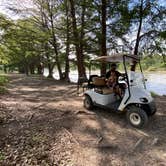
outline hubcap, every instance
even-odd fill
[[[135,113],[131,113],[130,115],[130,119],[131,123],[135,125],[139,125],[141,122],[141,118],[139,114]]]

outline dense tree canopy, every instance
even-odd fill
[[[91,57],[107,55],[113,52],[127,51],[128,52],[133,51],[134,55],[147,54],[145,55],[159,54],[164,56],[165,49],[165,40],[166,36],[165,27],[166,20],[165,19],[165,6],[156,0],[102,0],[49,0],[31,0],[32,7],[27,5],[19,7],[19,1],[15,1],[14,5],[10,4],[10,8],[6,3],[6,8],[15,14],[19,15],[19,19],[15,20],[0,13],[0,63],[6,65],[16,67],[19,71],[27,74],[37,72],[41,75],[43,67],[47,67],[49,70],[49,77],[52,77],[53,69],[56,67],[58,71],[60,80],[61,79],[69,80],[69,75],[70,67],[75,66],[77,67],[79,78],[83,77],[86,78],[86,69],[88,61]],[[102,75],[106,72],[104,64],[101,70]]]

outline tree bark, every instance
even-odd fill
[[[136,41],[134,49],[134,55],[138,56],[138,52],[140,40],[140,35],[142,26],[143,16],[143,0],[141,0],[140,9],[140,13],[139,26],[138,28]]]
[[[70,34],[69,27],[70,29],[69,18],[69,6],[67,2],[69,1],[67,0],[65,1],[66,13],[66,50],[65,65],[65,72],[64,79],[69,82],[70,82],[69,73],[69,67],[70,69],[69,62],[69,57],[70,43]]]
[[[28,64],[24,64],[25,75],[26,74],[28,77],[29,73],[29,68]]]
[[[138,56],[138,52],[140,40],[140,35],[142,26],[143,16],[143,0],[141,0],[140,8],[139,12],[140,11],[139,15],[140,13],[139,24],[137,34],[136,43],[135,44],[134,51],[134,55]],[[133,70],[131,71],[135,71],[136,67],[136,65],[137,63],[133,61],[134,66],[133,64]]]
[[[30,74],[34,74],[35,72],[35,66],[36,65],[33,64],[29,65],[30,73]]]
[[[4,68],[4,72],[6,75],[7,71],[7,68],[5,64],[4,66],[3,70]]]
[[[61,66],[58,55],[57,42],[57,40],[55,34],[54,22],[53,15],[52,7],[54,7],[52,5],[54,4],[50,4],[48,0],[47,2],[48,8],[50,20],[51,25],[51,29],[52,39],[53,39],[52,42],[53,48],[54,46],[55,58],[57,67],[60,79],[61,81],[63,78],[63,76]]]
[[[80,40],[78,31],[77,26],[75,12],[75,5],[73,0],[70,0],[71,13],[72,21],[73,34],[74,38],[74,43],[76,50],[77,63],[78,73],[78,83],[80,79],[85,78],[86,78],[86,73],[84,63],[84,58],[82,54],[82,52],[80,46],[80,42],[79,42]]]
[[[102,0],[101,13],[101,56],[105,56],[107,55],[106,42],[106,30],[107,32],[106,27],[106,17],[107,13],[106,10],[107,4],[107,0]],[[101,75],[105,75],[106,73],[106,65],[102,63],[101,68]]]
[[[53,69],[51,64],[49,62],[48,65],[48,69],[49,73],[48,78],[53,78],[53,74],[52,76],[53,72]]]
[[[42,64],[40,62],[37,66],[37,74],[42,75],[43,73],[43,69],[44,71]]]
[[[53,72],[53,71],[55,64],[51,62],[49,55],[48,48],[49,50],[48,44],[45,44],[45,56],[47,59],[47,65],[49,73],[48,78],[53,78],[53,74],[52,76]]]
[[[84,59],[84,55],[83,51],[84,47],[84,38],[85,32],[84,34],[85,22],[85,14],[86,6],[85,8],[86,3],[85,0],[84,0],[82,6],[81,22],[81,26],[80,39],[80,53],[83,59]]]

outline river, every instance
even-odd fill
[[[148,90],[153,92],[159,95],[166,95],[166,73],[162,72],[149,72],[144,74],[146,79],[147,79],[146,85]],[[77,71],[71,71],[70,74],[70,80],[73,82],[77,82],[78,76]],[[59,77],[57,71],[54,71],[53,77],[56,79],[60,78]],[[48,74],[48,70],[46,69],[44,69],[44,76],[47,76]],[[96,74],[100,73],[96,71],[95,74]]]

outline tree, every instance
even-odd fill
[[[101,56],[105,56],[107,55],[106,42],[107,31],[106,27],[107,28],[106,24],[107,16],[107,0],[102,0],[101,11]],[[101,75],[105,75],[106,73],[106,68],[105,64],[102,64],[101,69]]]
[[[69,0],[70,2],[70,9],[72,21],[72,25],[74,41],[74,45],[75,45],[77,61],[78,75],[79,76],[78,79],[82,78],[86,78],[86,74],[85,70],[84,59],[82,42],[84,34],[83,30],[84,26],[84,18],[85,6],[82,7],[82,15],[81,19],[82,23],[81,34],[81,36],[78,30],[76,18],[75,4],[74,0]],[[83,1],[84,3],[85,5],[85,0]]]
[[[66,53],[65,60],[65,74],[64,79],[68,81],[68,82],[70,81],[69,74],[69,58],[70,44],[70,28],[69,13],[69,5],[68,0],[65,0],[65,4],[66,16],[66,51],[65,55]]]
[[[59,51],[57,38],[56,34],[55,19],[59,16],[57,11],[59,6],[58,2],[57,2],[53,0],[45,0],[47,1],[41,0],[34,0],[34,2],[36,6],[37,11],[36,10],[33,16],[34,20],[34,21],[38,23],[38,24],[41,28],[48,36],[48,40],[46,40],[44,48],[45,48],[46,53],[45,55],[48,61],[49,77],[52,77],[52,73],[55,66],[56,64],[59,74],[60,80],[64,79],[63,78],[61,64],[59,58]],[[51,56],[51,53],[50,55],[48,49],[51,49],[51,46],[54,52]],[[53,63],[50,61],[54,61]],[[36,14],[37,13],[37,16]]]
[[[39,62],[40,56],[40,47],[40,43],[42,35],[38,29],[34,28],[35,26],[36,25],[32,24],[31,19],[26,19],[24,20],[18,20],[17,23],[13,22],[10,27],[3,32],[1,43],[1,48],[5,48],[2,50],[5,50],[5,55],[7,60],[7,64],[11,66],[19,67],[18,68],[20,72],[24,72],[28,75],[30,71],[32,75],[33,74],[36,66],[39,66],[40,60]]]
[[[131,44],[135,42],[134,49],[134,54],[137,55],[140,53],[145,51],[146,52],[151,50],[152,51],[153,50],[152,46],[156,45],[154,48],[157,48],[157,41],[159,42],[160,34],[163,32],[164,28],[165,21],[164,19],[165,11],[165,7],[159,4],[159,1],[153,0],[139,0],[136,4],[136,2],[132,3],[134,4],[132,9],[131,10],[131,18],[132,24],[131,28],[134,30],[138,29],[137,30],[136,37],[132,42]]]
[[[164,7],[160,5],[158,1],[150,0],[139,0],[138,2],[132,1],[131,3],[133,4],[131,10],[130,8],[131,24],[132,22],[130,32],[134,37],[134,35],[136,36],[134,40],[131,43],[132,46],[134,42],[134,52],[133,50],[134,55],[139,56],[139,54],[143,54],[144,53],[148,54],[148,51],[151,55],[152,54],[156,51],[158,52],[162,50],[159,46],[162,42],[161,41],[160,35],[164,28],[164,15],[165,11]],[[136,30],[136,34],[135,32]]]

